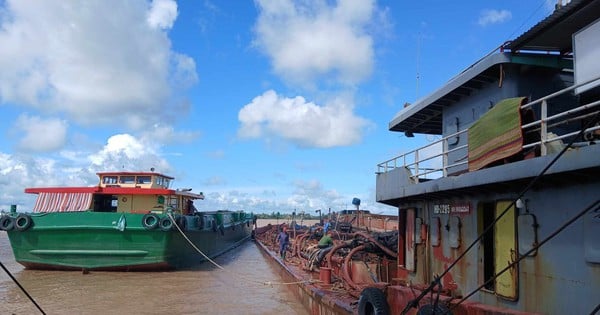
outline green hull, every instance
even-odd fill
[[[95,270],[150,270],[188,268],[207,260],[203,254],[211,258],[230,250],[249,238],[252,228],[251,219],[243,217],[220,229],[197,227],[198,218],[194,216],[185,216],[185,238],[175,225],[166,231],[157,227],[150,229],[142,224],[143,214],[98,212],[70,212],[35,214],[29,214],[32,222],[31,226],[21,231],[15,228],[7,231],[16,261],[30,269]]]

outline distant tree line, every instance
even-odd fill
[[[293,214],[294,213],[292,213],[271,212],[273,213],[257,213],[256,215],[258,219],[285,219],[292,218]],[[309,220],[312,219],[319,219],[319,214],[313,215],[312,215],[308,213],[301,214],[303,213],[295,213],[295,218],[297,219],[301,219],[301,218]]]

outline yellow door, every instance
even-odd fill
[[[494,241],[495,259],[495,275],[504,269],[511,263],[517,259],[516,221],[516,214],[515,207],[511,206],[510,208],[495,225]],[[518,291],[518,271],[517,266],[514,266],[495,279],[495,290],[497,295],[512,300],[516,300]],[[496,203],[495,215],[496,219],[511,203],[510,201],[500,201]]]

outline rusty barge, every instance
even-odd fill
[[[398,215],[378,221],[369,214],[354,213],[355,219],[333,235],[334,245],[326,252],[316,246],[323,227],[298,228],[292,238],[288,259],[283,262],[275,252],[277,225],[255,230],[257,242],[280,263],[290,278],[298,282],[298,292],[314,314],[596,314],[600,309],[600,62],[600,0],[572,0],[518,37],[501,45],[497,51],[484,57],[428,96],[404,107],[389,123],[389,131],[403,132],[407,138],[417,135],[436,135],[439,140],[378,164],[376,174],[376,201],[398,208]],[[373,223],[395,221],[395,229],[376,231]]]

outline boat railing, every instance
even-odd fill
[[[409,171],[411,182],[415,183],[460,174],[468,171],[468,144],[458,145],[451,148],[456,142],[457,137],[468,137],[468,128],[467,128],[434,141],[426,145],[377,164],[377,174],[386,173],[401,167]],[[558,135],[548,131],[549,129],[570,123],[582,121],[599,113],[600,99],[595,99],[585,104],[549,115],[548,106],[548,101],[571,92],[583,86],[600,81],[600,76],[588,81],[571,86],[521,106],[521,110],[534,109],[540,113],[540,119],[526,123],[521,126],[523,134],[535,132],[536,140],[523,145],[523,152],[532,151],[539,147],[539,156],[544,156],[555,152],[557,148],[564,146],[563,140],[576,135],[581,131],[577,130]],[[587,127],[584,133],[591,133],[600,130],[600,125]],[[452,153],[461,157],[450,162],[449,157]],[[575,145],[588,145],[583,142]]]

